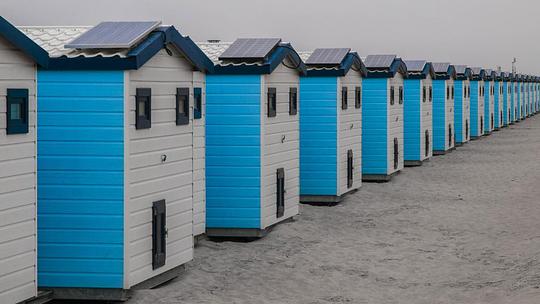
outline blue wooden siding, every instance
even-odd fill
[[[421,150],[421,137],[422,139],[421,130],[421,121],[422,83],[420,79],[405,79],[404,82],[404,161],[417,161],[422,159]]]
[[[206,172],[207,198],[206,223],[208,228],[260,228],[261,178],[261,145],[260,141],[261,125],[261,75],[238,76],[222,75],[208,75],[206,81]]]
[[[362,174],[387,174],[388,148],[388,105],[389,101],[388,96],[388,79],[384,78],[365,78],[362,85],[363,95],[362,141]],[[396,103],[398,102],[396,97]]]
[[[501,96],[500,92],[499,83],[501,82],[497,81],[495,83],[494,106],[494,110],[493,108],[494,116],[494,128],[499,128],[501,127],[500,120],[499,98]]]
[[[446,80],[433,80],[433,150],[440,151],[445,151],[446,149],[447,136],[446,131],[446,116],[445,118],[446,110]]]
[[[122,71],[38,71],[38,152],[38,285],[45,287],[123,288],[124,202],[124,75]]]
[[[464,117],[463,113],[464,109],[463,107],[464,105],[463,81],[464,80],[455,80],[454,85],[455,90],[454,99],[454,117],[455,139],[456,143],[461,143],[465,142],[464,136],[464,127],[465,123],[463,119]]]
[[[479,102],[484,102],[480,100],[481,98],[479,95],[479,86],[480,86],[478,81],[471,81],[470,84],[471,89],[470,104],[470,136],[480,136],[480,124],[479,115],[480,117],[479,108]]]
[[[300,195],[338,195],[337,188],[337,134],[338,130],[337,121],[337,77],[300,77],[300,103],[301,107],[300,116]]]

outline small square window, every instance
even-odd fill
[[[270,117],[276,117],[277,101],[276,88],[268,88],[267,97],[267,116]]]
[[[28,89],[7,89],[7,104],[6,102],[7,117],[6,134],[23,134],[28,133],[29,110],[28,105],[29,93]]]
[[[189,88],[177,88],[176,99],[176,125],[184,125],[189,124]]]
[[[403,86],[400,86],[399,89],[399,101],[398,99],[399,104],[403,104],[404,99],[404,95]]]
[[[468,86],[467,89],[468,93],[468,97],[470,98],[471,90],[470,86]]]
[[[194,88],[194,119],[201,119],[202,117],[202,88]]]
[[[360,107],[361,109],[362,97],[362,88],[360,87],[355,87],[355,108],[359,109]]]
[[[290,88],[289,93],[289,114],[292,115],[296,115],[298,110],[298,95],[297,88],[293,87],[294,88]]]
[[[446,99],[450,99],[450,88],[448,85],[446,88]]]
[[[151,88],[137,88],[136,93],[136,129],[146,129],[151,127]]]
[[[429,102],[432,102],[433,98],[433,89],[431,85],[429,88]]]
[[[451,91],[451,98],[454,99],[455,97],[455,88],[456,87],[452,86]]]
[[[425,103],[427,99],[427,91],[426,86],[423,86],[422,89],[422,101]]]
[[[395,94],[394,90],[395,92],[394,86],[391,86],[390,89],[390,105],[394,105],[395,101]]]
[[[345,110],[348,108],[348,88],[346,87],[342,87],[341,95],[342,103],[342,109]]]

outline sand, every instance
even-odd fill
[[[292,222],[279,225],[265,238],[249,243],[201,241],[195,251],[195,260],[189,264],[183,276],[160,288],[135,292],[129,303],[307,303],[418,303],[517,304],[540,303],[540,115],[467,144],[444,156],[435,157],[421,167],[408,168],[387,184],[364,184],[359,192],[349,196],[342,204],[332,207],[302,206],[300,215]]]

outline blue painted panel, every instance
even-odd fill
[[[362,174],[388,174],[387,166],[388,158],[388,106],[389,102],[388,93],[388,79],[384,78],[364,78],[362,87],[363,94],[362,142]]]
[[[470,105],[470,125],[471,129],[470,132],[471,136],[475,136],[476,137],[481,136],[479,120],[480,115],[479,110],[480,110],[479,106],[479,102],[484,102],[479,95],[479,85],[480,85],[478,81],[470,81],[471,88]]]
[[[260,156],[261,108],[261,82],[260,75],[251,75],[247,76],[239,75],[208,75],[206,81],[206,112],[206,205],[206,224],[208,228],[260,228],[261,162]]]
[[[455,80],[454,85],[455,90],[454,99],[454,117],[455,139],[456,143],[463,143],[465,140],[463,134],[465,127],[465,122],[463,118],[464,105],[463,86],[463,80]]]
[[[433,146],[433,150],[440,151],[445,151],[446,149],[447,138],[446,127],[446,116],[445,118],[446,110],[446,80],[433,80]]]
[[[300,195],[338,195],[337,188],[337,134],[338,130],[337,123],[337,77],[300,77],[300,102],[301,106],[300,117]]]
[[[124,73],[120,71],[49,71],[39,70],[38,75],[38,97],[40,101],[38,116],[38,285],[43,287],[123,288],[123,237],[124,129],[123,109],[124,103]]]
[[[421,114],[422,92],[422,84],[420,79],[405,79],[404,82],[404,161],[417,161],[422,160],[421,149],[422,142],[421,141],[422,136],[421,123]]]

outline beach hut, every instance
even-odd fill
[[[540,80],[538,76],[535,76],[534,81],[534,90],[535,94],[534,105],[534,112],[535,114],[538,113],[540,106],[540,91],[539,82]]]
[[[471,69],[464,65],[455,65],[456,75],[456,79],[454,83],[455,90],[454,103],[454,114],[455,136],[455,146],[461,145],[469,141],[470,137],[470,82],[472,75]]]
[[[5,19],[0,16],[0,303],[18,303],[37,296],[36,275],[36,136],[36,71],[38,66],[47,66],[48,57],[46,52]]]
[[[510,123],[508,124],[513,124],[516,122],[517,118],[518,109],[517,102],[517,91],[516,74],[512,73],[508,73],[508,95],[510,106]]]
[[[365,75],[366,69],[357,53],[345,48],[338,48],[326,49],[320,48],[313,51],[300,53],[307,69],[306,76],[300,77],[300,102],[302,109],[299,113],[300,117],[300,198],[301,202],[314,203],[332,203],[339,202],[343,196],[361,187],[362,99],[362,79]]]
[[[494,129],[494,124],[495,120],[494,113],[494,93],[495,85],[494,87],[495,77],[495,72],[490,69],[486,69],[484,72],[484,115],[486,124],[484,130],[484,135],[490,135]]]
[[[362,154],[362,176],[364,181],[388,181],[403,168],[403,112],[404,92],[403,81],[407,76],[406,67],[402,60],[395,55],[368,55],[364,62],[368,72],[363,81]]]
[[[434,70],[435,74],[433,82],[433,155],[440,155],[444,154],[455,147],[454,120],[454,104],[455,90],[454,83],[456,76],[455,67],[449,63],[433,63]]]
[[[516,98],[517,110],[517,117],[516,121],[520,121],[523,120],[524,106],[523,107],[524,95],[524,88],[523,84],[524,76],[521,74],[517,74],[516,77],[516,84],[517,94]]]
[[[485,73],[483,69],[478,67],[471,68],[472,74],[472,78],[470,82],[471,86],[470,103],[470,111],[471,133],[470,138],[474,140],[478,138],[483,135],[484,131],[484,94],[485,96],[484,87],[484,77]]]
[[[159,22],[103,22],[92,28],[64,27],[33,27],[21,28],[29,37],[47,51],[50,57],[48,67],[37,72],[39,106],[38,111],[37,163],[38,177],[38,287],[52,290],[55,299],[125,300],[130,289],[153,287],[174,278],[193,257],[193,107],[204,94],[203,73],[213,69],[212,63],[188,37],[183,37],[173,26],[161,26]]]
[[[529,77],[528,75],[524,75],[522,76],[523,84],[523,102],[522,100],[523,106],[523,111],[522,115],[524,119],[528,117],[529,117],[529,98],[530,94],[529,93]]]
[[[404,133],[404,166],[417,166],[421,165],[423,161],[429,159],[432,155],[432,136],[433,132],[432,123],[432,117],[433,93],[432,80],[434,76],[434,71],[431,63],[423,60],[404,60],[407,70],[407,77],[404,81],[404,103],[403,107]]]
[[[528,75],[527,78],[527,111],[527,117],[533,116],[532,115],[533,95],[533,84],[532,86],[533,81],[533,77],[530,75]]]
[[[503,127],[507,127],[511,122],[511,114],[512,110],[511,103],[511,94],[510,92],[511,88],[511,84],[510,77],[511,73],[506,72],[502,72],[501,76],[502,86],[502,108],[503,116],[502,125]]]
[[[494,116],[494,130],[499,130],[503,125],[503,119],[504,121],[503,112],[503,71],[496,71],[494,78],[494,110],[493,108]]]
[[[299,210],[299,111],[299,76],[305,72],[305,67],[298,54],[289,43],[285,43],[277,38],[242,38],[231,43],[217,42],[200,43],[199,45],[215,64],[214,73],[207,76],[206,158],[207,214],[207,235],[213,237],[262,237],[275,225],[297,215]]]

